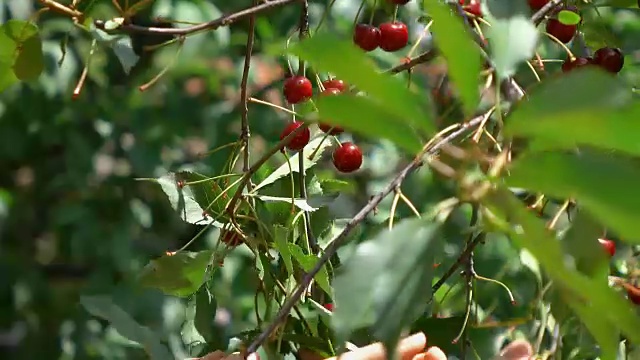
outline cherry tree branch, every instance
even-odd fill
[[[531,17],[531,20],[536,26],[540,24],[540,23],[549,12],[550,12],[557,6],[561,3],[561,0],[551,0],[546,4]]]
[[[246,46],[243,72],[240,89],[241,89],[241,140],[243,144],[243,172],[247,172],[249,170],[250,154],[249,144],[250,136],[250,128],[248,118],[248,81],[253,47],[255,36],[255,14],[252,14],[249,18],[249,23],[248,36]],[[253,0],[253,4],[256,5],[257,0]],[[247,183],[250,185],[251,181]]]
[[[480,124],[484,120],[484,115],[473,118],[464,124],[457,130],[436,143],[434,146],[427,146],[404,168],[395,177],[383,190],[369,200],[367,204],[347,223],[345,227],[330,243],[316,263],[314,267],[305,275],[296,289],[282,306],[272,322],[260,334],[247,349],[247,353],[253,353],[269,336],[288,315],[300,298],[314,277],[331,258],[346,239],[347,235],[360,223],[380,204],[383,199],[401,185],[405,178],[416,169],[423,165],[425,156],[433,155],[438,152],[441,148],[455,139],[463,135],[467,130]]]
[[[250,7],[228,15],[223,16],[211,21],[183,28],[171,28],[149,27],[132,24],[123,24],[114,30],[123,32],[132,33],[162,34],[165,35],[186,35],[200,31],[207,30],[214,30],[218,28],[230,25],[235,22],[264,12],[276,8],[292,3],[302,1],[300,0],[272,0],[255,6]],[[95,20],[94,25],[101,30],[105,30],[105,22],[101,20]]]

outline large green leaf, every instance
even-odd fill
[[[434,34],[438,48],[447,61],[448,73],[455,84],[461,98],[467,115],[472,115],[478,106],[480,93],[480,73],[482,66],[482,60],[478,47],[472,39],[460,17],[452,13],[450,7],[439,0],[424,0],[424,7],[434,22],[430,29]]]
[[[336,96],[326,96],[319,98],[316,104],[319,110],[321,118],[330,119],[332,123],[339,125],[350,131],[375,139],[384,138],[393,142],[401,148],[410,153],[417,153],[422,147],[420,139],[414,130],[400,119],[395,113],[388,111],[377,103],[366,97],[347,94],[341,94]]]
[[[505,135],[530,137],[536,140],[537,149],[570,148],[580,145],[591,145],[608,149],[615,149],[640,156],[640,143],[635,135],[640,133],[640,122],[636,120],[640,115],[640,103],[631,104],[632,94],[628,86],[619,79],[598,69],[587,68],[574,71],[568,74],[547,80],[529,92],[529,97],[518,105],[506,121]]]
[[[530,211],[526,209],[518,198],[509,191],[503,188],[499,188],[485,196],[484,203],[497,217],[493,219],[492,223],[509,235],[517,245],[530,251],[553,281],[564,302],[580,315],[586,305],[590,306],[589,311],[601,314],[601,316],[582,320],[591,327],[614,328],[620,331],[632,341],[640,341],[640,318],[629,302],[608,287],[608,283],[598,278],[591,278],[567,267],[560,242],[553,238],[546,229],[543,220],[538,218]],[[602,333],[598,332],[594,336],[600,337]],[[605,343],[605,347],[610,345]]]
[[[424,107],[427,103],[424,98],[409,90],[406,84],[389,74],[380,73],[376,68],[372,60],[350,41],[329,33],[320,33],[299,43],[293,45],[287,50],[308,62],[317,70],[332,72],[339,78],[365,92],[372,98],[377,101],[380,107],[395,114],[406,123],[430,134],[435,133],[435,125],[429,114]]]
[[[403,328],[417,319],[426,310],[427,302],[431,295],[434,257],[442,252],[441,223],[436,221],[421,219],[409,219],[399,223],[391,230],[385,230],[373,238],[358,245],[355,251],[341,268],[337,269],[334,281],[335,297],[335,305],[333,321],[337,336],[341,341],[345,339],[356,329],[370,325],[374,336],[388,344],[394,344]]]
[[[198,290],[205,280],[205,276],[213,255],[213,251],[207,250],[198,252],[188,252],[182,251],[172,255],[165,255],[152,261],[144,267],[140,275],[139,280],[142,285],[159,289],[169,295],[183,297],[190,296]]]
[[[130,340],[141,344],[148,353],[152,359],[165,360],[171,360],[175,358],[169,351],[160,341],[160,337],[147,327],[140,325],[128,314],[120,307],[112,302],[110,298],[105,296],[82,296],[79,301],[82,305],[90,314],[108,321],[120,335]]]
[[[517,159],[510,168],[510,175],[505,180],[509,186],[542,192],[551,196],[576,199],[581,206],[592,214],[605,225],[612,228],[627,241],[640,244],[640,230],[636,223],[640,217],[640,190],[636,182],[640,177],[640,168],[637,163],[631,160],[610,155],[604,155],[586,151],[582,155],[554,152],[528,154]]]
[[[8,21],[0,27],[0,46],[3,50],[0,56],[0,64],[11,65],[14,74],[17,79],[26,81],[36,79],[40,74],[44,68],[44,60],[42,48],[42,41],[39,35],[38,28],[34,23],[13,19]],[[11,84],[10,78],[5,75],[0,83]],[[4,66],[0,65],[0,69]]]
[[[510,18],[498,19],[492,22],[492,26],[487,31],[487,35],[492,54],[491,55],[497,73],[501,80],[514,75],[519,65],[533,56],[537,43],[539,32],[529,18],[522,16],[515,16]]]

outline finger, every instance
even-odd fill
[[[447,357],[443,351],[439,348],[435,346],[433,346],[429,348],[425,354],[425,358],[422,360],[447,360]]]
[[[210,353],[198,359],[203,360],[221,360],[225,358],[226,356],[227,355],[223,352],[219,350]]]
[[[386,360],[386,351],[382,343],[378,342],[343,354],[338,357],[333,357],[326,360]],[[411,360],[416,355],[422,352],[426,346],[426,336],[422,333],[418,333],[401,340],[397,347],[396,351],[402,360]]]
[[[524,340],[515,340],[506,346],[500,353],[500,359],[509,360],[527,360],[533,357],[533,349],[531,345],[528,341]]]

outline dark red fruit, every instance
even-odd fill
[[[564,72],[568,72],[577,68],[578,68],[593,64],[593,59],[589,57],[589,58],[580,57],[573,60],[569,58],[566,59],[562,65],[562,71]]]
[[[539,10],[547,4],[550,0],[528,0],[529,5],[532,10],[537,11]]]
[[[407,4],[410,0],[387,0],[389,3],[397,5],[403,5]]]
[[[328,303],[324,305],[325,309],[330,310],[328,311],[333,311],[333,307],[334,308],[332,303]]]
[[[612,73],[617,73],[623,68],[624,62],[624,57],[621,50],[617,48],[604,47],[597,50],[594,54],[593,58],[593,62],[608,71]]]
[[[333,163],[337,170],[344,173],[350,173],[357,170],[361,167],[363,159],[362,152],[358,146],[350,142],[346,142],[341,144],[341,146],[336,149],[333,155]]]
[[[379,47],[385,51],[390,52],[399,50],[403,48],[407,45],[408,41],[408,28],[404,23],[400,22],[396,22],[390,23],[382,23],[379,28],[380,30],[380,40]]]
[[[602,239],[598,239],[599,242],[606,252],[612,257],[615,255],[616,249],[615,244],[612,240]]]
[[[220,239],[221,241],[229,246],[234,247],[239,245],[242,244],[243,240],[240,234],[234,230],[222,230]]]
[[[308,143],[310,139],[310,130],[307,128],[305,128],[290,140],[290,141],[286,147],[291,150],[296,151],[303,149]],[[288,125],[283,131],[280,137],[281,141],[283,139],[303,124],[304,123],[295,121]]]
[[[552,18],[547,21],[546,28],[547,33],[551,34],[555,37],[560,41],[564,43],[567,43],[571,41],[575,34],[577,29],[577,25],[567,25],[563,24],[557,19]]]
[[[479,1],[477,0],[472,0],[469,5],[465,6],[464,10],[476,17],[482,17],[481,5]]]
[[[337,135],[345,131],[344,130],[343,128],[338,126],[334,126],[326,123],[320,122],[318,125],[321,130],[326,133],[328,133],[331,135]],[[340,93],[340,92],[341,91],[336,88],[327,88],[319,95],[323,96],[332,95],[336,95]]]
[[[340,91],[340,92],[344,91],[345,87],[345,84],[343,80],[335,79],[329,79],[331,80],[326,80],[322,82],[323,87],[326,89],[336,89]]]
[[[637,305],[640,305],[640,288],[636,287],[632,287],[634,288],[627,288],[627,296],[629,300],[633,303]]]
[[[357,24],[355,28],[353,40],[355,44],[359,46],[363,50],[368,52],[376,49],[380,45],[381,33],[380,29],[368,24]]]
[[[283,93],[287,101],[291,104],[296,104],[308,100],[313,94],[312,85],[309,79],[303,76],[294,76],[285,80],[283,89]]]

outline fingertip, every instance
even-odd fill
[[[447,360],[447,356],[445,354],[440,348],[436,346],[433,346],[429,348],[425,354],[425,356],[424,360]]]

